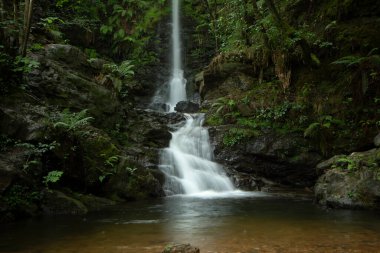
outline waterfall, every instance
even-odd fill
[[[235,190],[231,180],[225,174],[220,165],[212,161],[213,157],[213,153],[210,144],[208,130],[202,126],[204,118],[204,114],[199,114],[191,115],[185,114],[186,120],[186,124],[172,134],[172,139],[168,148],[164,149],[161,153],[160,170],[165,174],[166,178],[164,190],[167,195],[180,194],[195,194],[208,191],[217,192],[223,192]]]
[[[181,65],[181,54],[180,31],[180,0],[172,0],[172,61],[172,70],[170,83],[169,88],[169,95],[167,103],[170,107],[170,111],[173,112],[175,107],[178,102],[187,100],[186,89],[186,82]]]
[[[167,195],[182,194],[194,194],[216,192],[228,192],[234,190],[234,186],[219,164],[213,162],[213,153],[210,144],[208,130],[202,126],[204,119],[204,114],[185,114],[186,120],[185,124],[176,131],[172,133],[172,138],[168,147],[161,151],[159,168],[164,173],[166,178],[164,186],[164,190]],[[172,35],[172,49],[173,59],[172,74],[169,89],[169,97],[167,103],[170,108],[169,112],[173,112],[175,107],[178,102],[187,100],[186,93],[186,81],[184,78],[181,63],[180,28],[179,10],[180,4],[180,0],[172,0],[172,22],[173,26]]]

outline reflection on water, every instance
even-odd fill
[[[247,253],[262,252],[380,252],[380,223],[379,214],[372,212],[337,210],[324,210],[317,207],[307,200],[295,200],[279,198],[274,196],[258,195],[249,196],[236,192],[234,197],[218,196],[205,196],[189,197],[177,196],[155,201],[133,203],[119,208],[81,217],[54,217],[37,219],[11,224],[1,225],[0,234],[0,252],[64,253],[114,253],[161,252],[168,242],[188,242],[200,247],[202,252],[243,252]]]

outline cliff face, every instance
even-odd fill
[[[167,124],[171,122],[177,122],[183,118],[179,115],[164,115],[137,109],[134,94],[126,98],[121,96],[116,86],[118,79],[106,73],[103,66],[108,62],[102,59],[89,59],[81,50],[71,45],[49,44],[37,52],[30,53],[29,57],[38,63],[38,67],[25,76],[26,91],[21,89],[15,90],[2,98],[0,104],[1,153],[0,158],[0,193],[1,211],[5,219],[46,213],[51,214],[82,213],[121,201],[161,196],[162,192],[161,185],[163,177],[157,168],[159,149],[167,146],[171,137]],[[130,94],[140,93],[142,88],[133,81],[124,80],[125,90]]]
[[[378,17],[380,13],[379,4],[368,1],[361,2],[349,1],[322,1],[314,2],[296,1],[284,2],[278,4],[281,16],[292,28],[306,27],[309,35],[301,36],[301,40],[311,36],[316,39],[308,44],[311,57],[308,61],[303,45],[295,46],[292,50],[272,51],[272,55],[266,66],[262,66],[262,57],[249,48],[245,51],[227,51],[215,57],[207,67],[196,76],[196,85],[202,97],[203,110],[207,112],[209,126],[215,147],[216,158],[229,169],[237,184],[247,188],[259,189],[266,186],[281,185],[290,185],[294,187],[313,187],[317,179],[322,174],[315,169],[317,164],[325,158],[335,155],[367,150],[374,147],[373,139],[379,131],[379,100],[380,90],[378,84],[380,71],[378,46],[380,37],[376,31],[380,25]],[[339,207],[338,200],[327,200],[339,188],[335,186],[346,181],[331,182],[333,172],[319,179],[315,191],[321,203]],[[352,198],[352,194],[338,197],[350,207],[360,202],[342,200]],[[355,177],[350,185],[355,188],[364,177]],[[372,166],[379,167],[378,161]],[[350,187],[351,191],[361,191]]]

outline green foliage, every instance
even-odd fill
[[[319,117],[318,121],[310,124],[304,131],[304,138],[311,138],[318,146],[323,155],[327,155],[330,150],[329,144],[332,140],[336,131],[344,126],[345,126],[345,122],[341,120],[335,118],[330,115],[326,115]]]
[[[46,32],[50,33],[54,40],[58,41],[62,41],[63,37],[63,33],[60,30],[60,25],[64,24],[65,22],[61,19],[58,17],[47,17],[45,18],[41,18],[40,22],[38,22],[38,25],[42,26],[43,30],[44,28]]]
[[[352,92],[356,101],[362,101],[364,96],[368,90],[371,85],[376,85],[380,80],[380,54],[373,54],[379,50],[375,47],[366,56],[354,55],[349,55],[341,58],[331,63],[331,64],[336,65],[342,65],[346,67],[347,82],[352,89]]]
[[[8,137],[8,136],[1,134],[0,137],[0,152],[4,152],[8,150],[8,148],[14,145],[15,144],[15,140],[12,140],[14,139]]]
[[[22,210],[31,205],[34,203],[39,202],[41,199],[41,195],[38,191],[34,191],[27,186],[20,185],[18,184],[14,184],[16,185],[12,185],[10,189],[4,194],[4,199],[7,204],[12,210],[16,210],[20,209]]]
[[[154,26],[166,12],[164,8],[164,0],[155,1],[151,0],[125,0],[121,1],[111,0],[107,4],[106,12],[105,14],[108,18],[106,22],[100,27],[100,31],[103,36],[107,38],[111,37],[112,41],[112,50],[115,55],[127,57],[131,57],[140,65],[144,63],[153,61],[152,54],[145,49],[149,41],[154,34],[153,30]]]
[[[88,116],[87,115],[87,109],[85,109],[77,113],[71,113],[69,109],[64,109],[58,116],[57,118],[53,118],[54,127],[57,128],[63,129],[65,131],[73,133],[90,124],[90,122],[95,118]]]
[[[18,56],[15,59],[15,66],[13,70],[16,72],[25,73],[29,73],[35,69],[39,67],[40,63],[33,59],[28,57],[24,57]]]
[[[333,168],[337,168],[343,170],[347,170],[351,172],[352,172],[358,168],[357,161],[349,158],[347,157],[343,157],[339,159],[338,159],[336,163],[331,167]]]
[[[51,171],[43,178],[43,182],[48,188],[48,184],[51,183],[55,183],[59,181],[64,173],[65,172],[61,171],[53,170],[55,171]]]
[[[42,44],[38,43],[35,43],[31,45],[28,50],[32,52],[36,52],[40,51],[44,49],[44,46]]]
[[[91,61],[91,59],[98,58],[98,54],[96,50],[95,49],[85,48],[84,52],[87,56],[90,59],[87,61]]]
[[[215,126],[222,125],[223,123],[223,118],[221,116],[213,114],[213,115],[208,116],[206,119],[206,124],[210,126]]]
[[[44,154],[55,149],[61,145],[55,141],[54,141],[50,143],[40,143],[36,144],[28,143],[18,143],[20,142],[15,143],[15,146],[25,148],[27,151],[27,159],[23,166],[23,170],[28,173],[35,173],[34,168],[40,165],[41,164],[41,160]]]
[[[251,137],[255,134],[254,133],[252,130],[243,128],[232,128],[228,130],[228,131],[223,137],[223,145],[231,147],[241,142],[243,139]]]
[[[222,115],[235,110],[236,108],[236,101],[233,99],[231,99],[226,97],[223,97],[219,98],[213,103],[211,107],[214,108],[216,108],[216,114]]]
[[[111,74],[120,79],[129,78],[133,77],[134,73],[133,69],[135,67],[134,66],[130,60],[125,60],[127,61],[123,61],[120,65],[118,65],[114,63],[105,64],[103,65],[104,71]]]
[[[105,78],[109,78],[112,82],[114,90],[120,95],[122,95],[126,96],[128,93],[128,85],[127,81],[131,80],[131,79],[134,75],[134,66],[131,61],[128,60],[124,61],[119,65],[112,63],[104,64],[103,66],[103,70],[105,73]]]
[[[102,173],[98,178],[101,183],[109,176],[115,175],[116,172],[117,174],[117,167],[119,160],[119,156],[117,155],[113,155],[107,156],[107,154],[104,154],[104,153],[100,155],[104,160],[104,165],[110,170],[100,170],[101,174]]]

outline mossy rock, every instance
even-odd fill
[[[364,152],[353,153],[348,156],[336,156],[316,166],[321,170],[325,170],[325,172],[318,180],[315,187],[315,198],[319,204],[336,208],[367,208],[380,209],[380,149],[375,149]]]
[[[146,198],[163,196],[162,188],[160,182],[148,171],[150,170],[133,168],[128,167],[127,169],[121,170],[110,178],[106,188],[109,195],[116,199],[133,200],[146,199]]]
[[[87,207],[83,203],[71,196],[69,196],[62,192],[54,190],[45,190],[43,193],[42,207],[41,205],[42,210],[45,214],[52,215],[64,215],[68,214],[75,215],[82,215],[87,213],[88,211]]]

